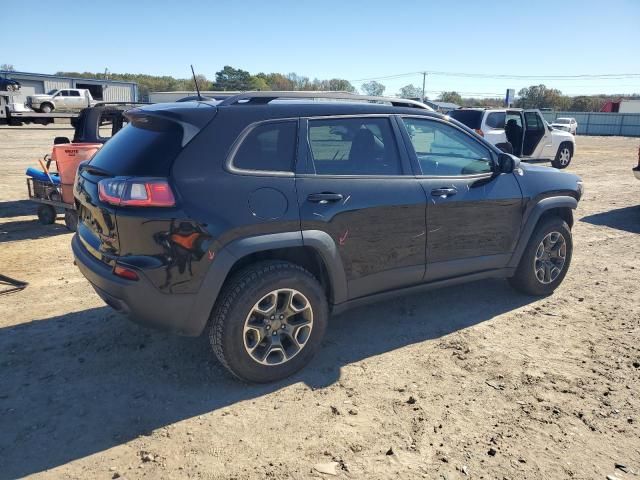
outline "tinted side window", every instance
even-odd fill
[[[351,118],[345,119],[310,120],[308,136],[312,159],[317,174],[336,175],[400,175],[402,171],[394,135],[388,118]]]
[[[297,121],[286,121],[261,124],[252,129],[242,142],[233,159],[233,166],[240,169],[266,171],[293,171],[297,139]]]
[[[541,120],[536,112],[525,112],[525,119],[528,130],[543,130],[544,128]]]
[[[408,132],[423,174],[441,176],[466,175],[488,173],[492,171],[491,167],[490,152],[480,143],[456,128],[438,121],[410,118],[402,119]]]
[[[81,97],[80,92],[71,90],[70,92],[69,90],[69,96],[76,97]]]
[[[69,95],[69,94],[68,90],[62,90],[59,92],[59,96],[68,97]]]
[[[491,128],[501,129],[505,127],[506,112],[492,112],[488,114],[486,121],[486,125]]]

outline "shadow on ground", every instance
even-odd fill
[[[213,359],[205,338],[185,338],[152,331],[136,326],[106,307],[87,310],[0,329],[0,414],[3,418],[0,433],[0,478],[15,478],[37,473],[124,443],[164,426],[272,392],[298,382],[317,388],[328,386],[339,380],[342,366],[416,343],[432,340],[491,319],[533,301],[511,290],[505,282],[491,280],[407,297],[354,310],[332,319],[321,352],[306,369],[285,381],[268,385],[247,385],[235,380]]]
[[[62,216],[58,215],[57,223],[47,225],[43,225],[39,223],[37,217],[32,220],[6,222],[0,223],[0,243],[8,242],[31,239],[36,239],[50,237],[58,235],[71,233],[65,226],[62,221]]]
[[[626,231],[632,233],[640,233],[640,205],[637,206],[625,207],[591,215],[581,218],[581,221],[595,225],[604,226]]]
[[[8,201],[0,202],[0,218],[9,218],[21,216],[32,215],[36,215],[37,209],[37,204],[29,200],[17,200],[15,201]]]

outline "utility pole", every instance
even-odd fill
[[[425,92],[426,78],[427,72],[423,72],[423,76],[422,93],[422,101],[424,104],[425,98]]]

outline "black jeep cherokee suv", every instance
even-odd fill
[[[571,259],[573,214],[583,190],[578,176],[543,167],[521,164],[517,158],[501,152],[461,124],[410,100],[372,98],[336,95],[340,101],[303,100],[300,93],[261,92],[238,95],[221,101],[160,104],[128,110],[129,125],[112,138],[77,174],[75,193],[80,223],[72,243],[76,264],[107,304],[140,322],[187,335],[198,335],[207,329],[215,355],[233,374],[248,381],[267,382],[288,376],[308,363],[320,345],[330,313],[398,293],[493,277],[506,277],[520,291],[536,295],[550,294],[563,280]]]

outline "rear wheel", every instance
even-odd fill
[[[56,220],[57,214],[55,208],[52,206],[47,204],[38,206],[37,215],[39,220],[41,224],[46,225],[53,224]]]
[[[569,143],[564,143],[560,145],[555,158],[553,162],[552,161],[552,166],[559,169],[563,169],[567,167],[570,163],[572,158],[573,149]]]
[[[551,217],[542,221],[535,229],[526,247],[514,276],[509,279],[512,286],[521,292],[532,295],[549,295],[562,283],[570,264],[572,253],[572,237],[568,224],[558,217]]]
[[[285,378],[304,367],[319,349],[328,322],[328,306],[324,291],[316,278],[300,266],[285,261],[267,261],[250,265],[233,276],[225,286],[211,315],[209,337],[213,350],[220,362],[234,375],[249,382],[270,382]]]

